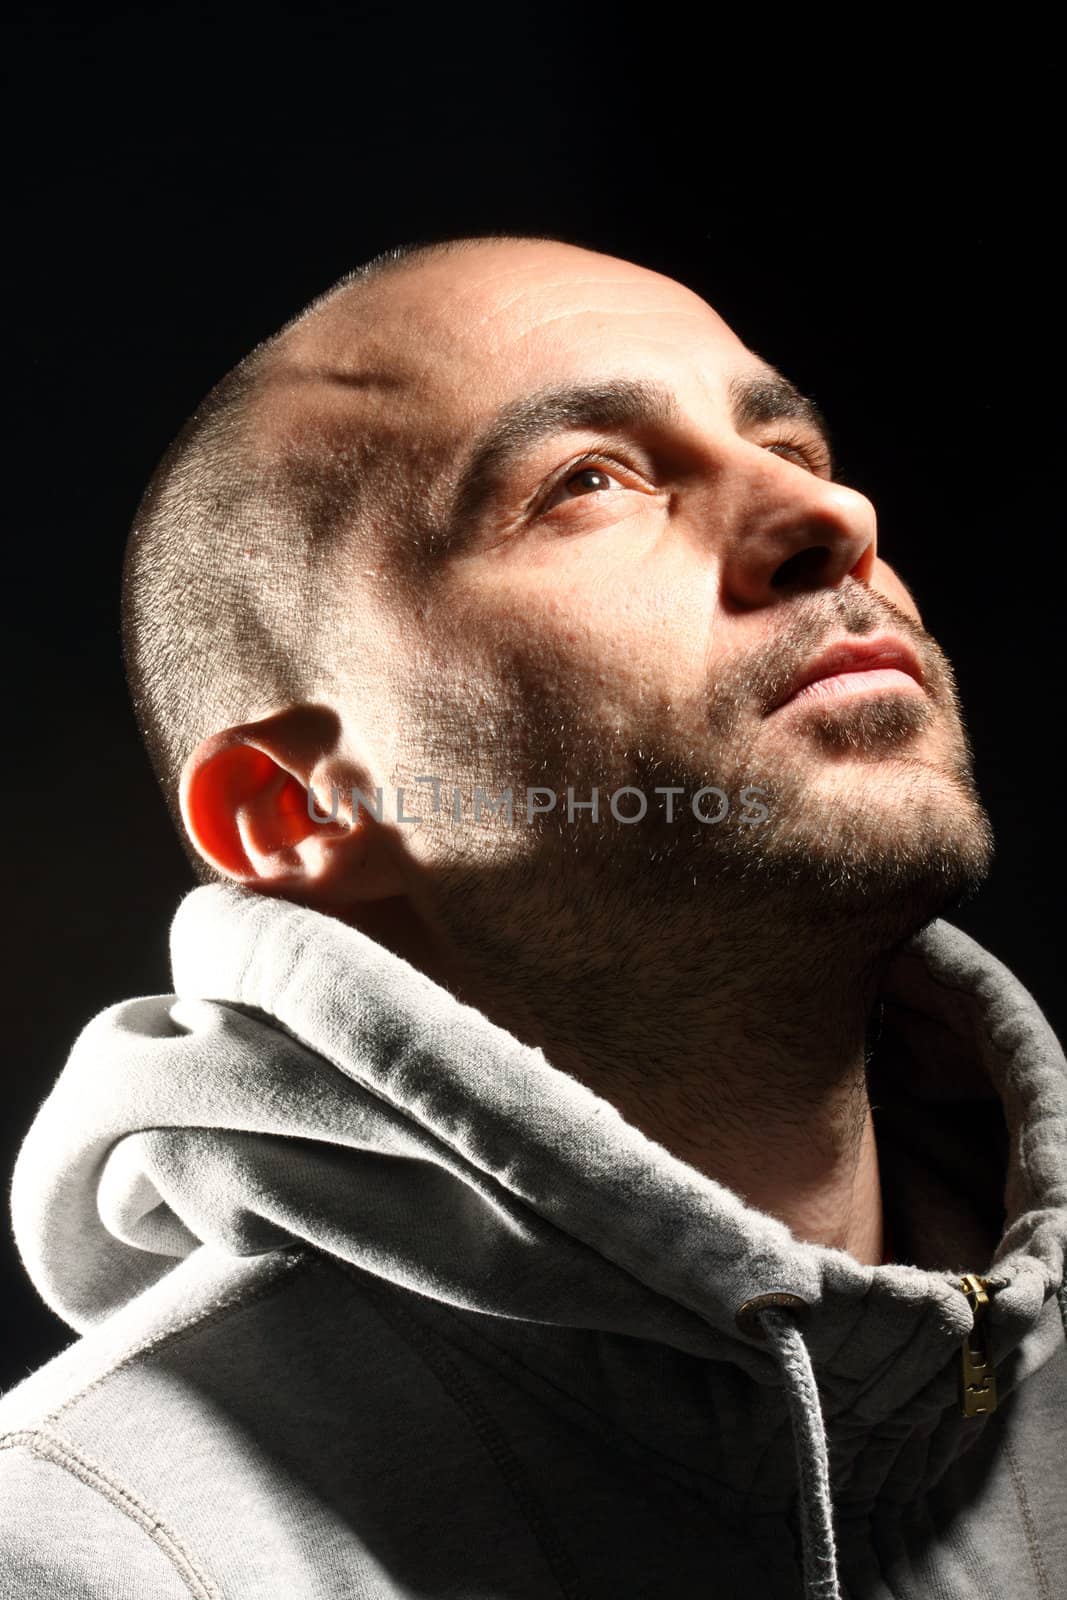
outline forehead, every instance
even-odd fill
[[[439,434],[460,439],[501,406],[549,384],[596,382],[619,376],[667,379],[684,405],[689,397],[706,405],[722,398],[731,375],[761,365],[709,304],[674,280],[611,256],[548,242],[528,245],[493,244],[434,259],[342,291],[288,335],[288,357],[373,412],[430,439]]]

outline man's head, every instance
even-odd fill
[[[884,933],[903,934],[982,881],[993,846],[976,793],[952,675],[906,588],[877,553],[875,511],[863,496],[835,481],[819,414],[685,286],[631,263],[554,240],[495,238],[430,247],[344,281],[254,353],[193,419],[150,485],[129,545],[124,626],[131,685],[158,773],[197,853],[216,874],[353,918],[372,901],[404,896],[453,937],[488,938],[487,916],[556,925],[585,899],[721,919],[730,906],[884,918]],[[888,634],[910,645],[923,681],[775,706],[795,676],[828,642]],[[639,823],[617,820],[608,799],[624,786],[647,797]],[[473,809],[476,787],[492,800],[511,789],[515,820]],[[770,815],[753,826],[740,793],[757,786]],[[558,800],[527,823],[526,793],[537,786]],[[383,823],[349,799],[383,787]],[[695,813],[689,798],[706,785],[729,797],[721,824],[714,795]],[[598,788],[600,812],[566,810]],[[420,826],[396,821],[397,789]]]

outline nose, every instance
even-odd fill
[[[859,492],[816,475],[809,469],[745,441],[738,446],[743,458],[735,461],[732,503],[723,553],[722,601],[743,609],[768,604],[794,593],[836,586],[847,576],[869,584],[874,572],[877,555],[877,522],[873,504]]]

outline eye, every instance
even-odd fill
[[[603,492],[613,484],[617,487],[626,488],[625,484],[597,458],[589,458],[570,467],[563,478],[559,479],[549,491],[539,508],[542,513],[573,497],[586,497]],[[577,492],[576,496],[562,495],[573,487]]]
[[[764,448],[773,453],[782,454],[816,475],[829,476],[832,464],[828,451],[824,445],[805,435],[781,435],[765,443]]]

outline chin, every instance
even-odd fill
[[[969,901],[987,878],[993,858],[992,829],[980,807],[966,813],[958,806],[950,817],[911,817],[899,830],[878,824],[893,820],[864,815],[853,829],[840,828],[833,839],[810,840],[807,850],[786,852],[792,859],[789,877],[795,891],[808,890],[812,904],[824,913],[831,908],[859,915],[875,915],[907,932]],[[773,850],[768,853],[767,865],[774,871]]]
[[[831,913],[860,918],[878,917],[901,932],[916,928],[971,899],[988,875],[995,851],[992,826],[967,774],[951,774],[917,761],[895,782],[889,775],[852,775],[829,791],[796,775],[796,785],[779,783],[769,805],[768,822],[722,841],[714,869],[719,878],[744,884],[748,901],[775,902],[783,914],[788,906],[823,921]]]

